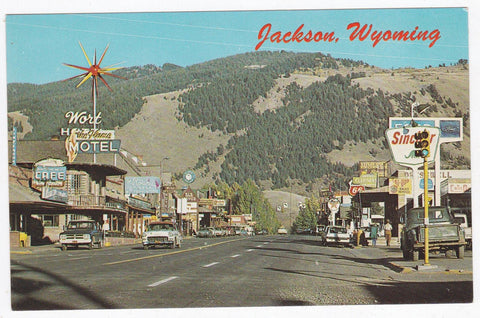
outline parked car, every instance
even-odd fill
[[[95,221],[91,220],[77,220],[75,221],[70,221],[67,226],[65,230],[59,236],[59,241],[62,250],[67,250],[68,246],[77,248],[82,245],[86,246],[91,250],[96,244],[99,249],[103,246],[104,234],[99,225]]]
[[[351,237],[348,233],[346,228],[339,226],[327,226],[326,230],[322,236],[322,241],[323,245],[327,246],[330,245],[337,245],[350,246],[351,244]]]
[[[468,224],[468,221],[467,214],[463,213],[458,213],[455,211],[463,211],[461,210],[456,208],[452,208],[451,210],[454,214],[454,222],[460,225],[460,227],[464,230],[465,238],[465,239],[467,243],[467,247],[471,249],[472,247],[472,229],[471,225]]]
[[[225,231],[219,228],[215,228],[211,227],[213,228],[208,228],[211,229],[215,237],[218,237],[225,236]]]
[[[142,235],[142,240],[143,247],[146,251],[150,247],[161,246],[167,246],[171,248],[181,247],[181,235],[174,224],[171,222],[160,221],[156,222],[149,223],[147,230]]]
[[[301,228],[296,230],[296,234],[303,235],[312,235],[313,233],[314,232],[310,229],[306,228],[307,229],[301,229]]]
[[[277,232],[279,234],[285,235],[288,234],[287,228],[286,230],[284,227],[280,227]]]
[[[213,230],[212,230],[209,228],[201,228],[197,233],[197,237],[204,238],[209,238],[214,236]]]

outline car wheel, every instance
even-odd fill
[[[456,255],[458,259],[463,259],[464,257],[465,250],[465,246],[463,245],[456,248]]]
[[[448,250],[446,250],[445,253],[445,257],[449,259],[457,257],[456,254],[456,250],[450,249]]]

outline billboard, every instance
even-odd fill
[[[430,118],[408,117],[389,117],[389,128],[401,128],[411,126],[412,119],[421,127],[438,127],[440,130],[440,143],[447,142],[463,141],[463,118],[459,117],[458,118],[454,117],[449,118],[447,117]]]
[[[379,177],[384,178],[389,176],[388,162],[384,161],[360,161],[359,163],[359,167],[361,174],[366,174],[377,173]]]
[[[156,193],[160,193],[161,187],[161,182],[159,177],[146,176],[144,177],[125,177],[125,195],[134,194],[143,194]]]

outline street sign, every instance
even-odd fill
[[[428,190],[433,190],[434,188],[433,180],[432,179],[428,179]],[[425,182],[423,177],[422,179],[420,179],[419,185],[420,189],[424,189],[424,184]]]
[[[422,165],[424,158],[415,156],[415,134],[418,132],[422,132],[425,130],[429,133],[430,143],[430,155],[427,160],[430,162],[434,162],[439,143],[440,129],[436,127],[427,127],[408,127],[387,129],[385,133],[394,162],[400,165],[411,167]]]
[[[183,177],[183,181],[186,183],[190,184],[194,182],[196,178],[194,171],[188,170],[184,172]]]
[[[337,199],[330,199],[327,204],[332,213],[336,213],[339,209],[340,205],[340,201]]]

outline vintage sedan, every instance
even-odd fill
[[[148,251],[149,247],[160,246],[167,246],[171,248],[180,247],[182,238],[180,233],[177,229],[174,223],[170,222],[160,221],[149,223],[147,230],[142,235],[142,240],[143,248]]]
[[[214,236],[213,230],[210,228],[201,228],[197,233],[197,237],[202,238],[209,238]]]
[[[328,226],[322,236],[322,241],[323,245],[327,246],[332,245],[337,245],[350,246],[351,244],[351,237],[348,233],[346,228],[339,226]]]

